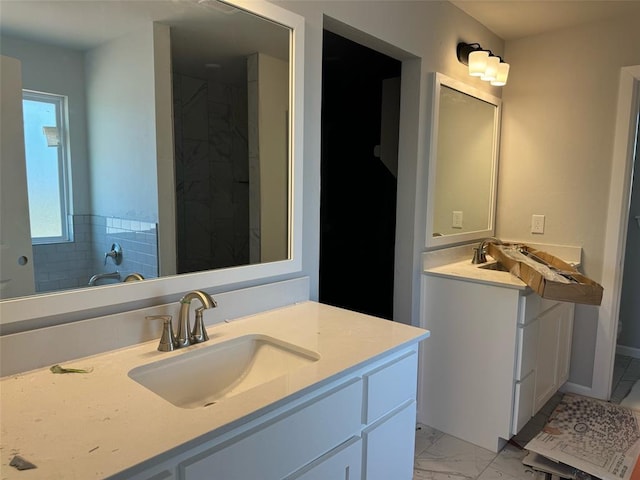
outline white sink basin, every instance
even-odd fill
[[[150,364],[134,368],[128,374],[130,378],[178,407],[187,408],[207,407],[222,399],[231,397],[317,361],[321,357],[316,353],[265,335],[247,335],[214,345],[164,359]]]

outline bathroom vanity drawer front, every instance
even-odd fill
[[[522,305],[521,306],[521,313],[518,319],[518,324],[527,324],[534,320],[542,314],[553,307],[558,304],[558,301],[545,299],[535,293],[531,293],[521,298]]]
[[[227,445],[217,446],[179,463],[179,478],[186,480],[199,480],[205,478],[222,478],[226,480],[269,479],[283,478],[320,457],[333,448],[359,433],[361,426],[360,422],[362,403],[362,384],[360,380],[354,380],[321,397],[312,401],[298,409],[244,434]]]
[[[535,322],[523,326],[519,326],[517,330],[518,354],[516,360],[516,369],[515,380],[520,381],[535,369],[537,356],[538,329],[539,323]]]
[[[362,439],[359,437],[353,437],[349,440],[293,474],[283,480],[325,480],[329,479],[336,480],[360,479],[362,467]]]
[[[521,381],[517,381],[515,384],[515,390],[513,412],[512,429],[511,433],[515,435],[522,429],[531,418],[533,414],[535,381],[535,372],[531,372]]]
[[[415,399],[417,387],[417,352],[412,351],[395,360],[363,375],[364,385],[366,392],[363,414],[363,423],[368,424],[410,399]]]

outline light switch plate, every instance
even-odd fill
[[[463,212],[461,211],[453,211],[452,220],[452,228],[456,228],[460,229],[463,228]]]
[[[534,214],[533,216],[532,214],[531,227],[531,233],[536,234],[542,234],[544,233],[545,221],[545,217],[544,215],[540,215]]]

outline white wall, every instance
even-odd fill
[[[420,287],[420,254],[425,246],[427,161],[432,72],[438,71],[500,97],[501,89],[469,77],[465,66],[456,61],[456,46],[459,41],[478,42],[497,53],[502,53],[503,42],[485,27],[447,2],[379,1],[280,1],[273,2],[305,17],[305,128],[303,238],[303,270],[311,279],[311,298],[318,299],[319,246],[321,78],[322,62],[322,28],[325,23],[335,32],[403,61],[402,79],[398,187],[394,319],[400,322],[418,324]]]
[[[22,63],[22,76],[23,88],[43,92],[68,96],[70,142],[69,146],[71,160],[72,180],[73,214],[90,214],[90,205],[88,183],[88,162],[84,73],[84,61],[82,52],[6,36],[2,36],[0,43],[0,51],[5,55],[20,59]]]
[[[289,171],[288,133],[289,119],[289,62],[258,52],[247,57],[248,128],[249,166],[249,223],[250,263],[279,261],[289,257],[289,189],[288,185]]]
[[[93,214],[120,217],[135,220],[158,222],[157,164],[155,114],[153,26],[150,22],[145,28],[97,47],[86,54],[86,79],[91,165],[90,176]]]
[[[261,261],[265,262],[281,260],[288,257],[288,187],[288,151],[287,140],[289,93],[288,85],[289,71],[289,63],[264,54],[258,54],[258,115],[260,172],[261,254]]]
[[[509,81],[503,92],[503,120],[497,218],[497,234],[501,237],[526,241],[583,246],[584,274],[597,281],[602,281],[604,245],[620,67],[640,63],[640,31],[637,18],[624,18],[616,21],[609,20],[508,42],[505,49],[505,56],[511,64]],[[574,330],[570,382],[591,386],[597,323],[597,307],[577,306]],[[545,235],[529,234],[531,214],[546,214]]]

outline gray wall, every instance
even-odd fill
[[[430,72],[437,71],[502,97],[504,101],[497,221],[498,236],[511,239],[583,246],[584,273],[598,282],[601,278],[617,90],[620,67],[640,63],[640,34],[636,19],[603,20],[597,23],[507,42],[503,52],[503,41],[477,22],[447,2],[314,2],[286,1],[277,3],[304,16],[306,20],[305,71],[305,139],[304,272],[311,277],[311,297],[317,298],[318,282],[320,156],[321,41],[323,23],[334,31],[403,61],[402,102],[398,186],[398,218],[396,247],[395,320],[418,324],[420,253],[423,249],[426,206],[426,175],[430,103]],[[488,87],[484,82],[471,78],[455,57],[455,46],[459,40],[479,43],[508,59],[512,66],[508,85],[502,89]],[[598,311],[596,307],[577,306],[570,382],[591,386]],[[532,236],[528,230],[533,213],[547,215],[546,231],[543,236]]]
[[[158,222],[157,159],[156,147],[153,30],[154,25],[150,24],[139,32],[120,37],[87,52],[85,59],[85,67],[91,164],[90,175],[93,214],[151,222]]]
[[[637,18],[624,18],[616,20],[608,20],[507,42],[505,54],[511,64],[509,83],[504,89],[503,124],[499,181],[497,223],[499,236],[524,241],[583,246],[583,273],[596,281],[601,282],[603,267],[605,230],[609,196],[615,121],[621,67],[640,64],[640,31]],[[570,381],[584,386],[591,386],[595,347],[598,307],[577,305],[575,319]],[[546,214],[545,235],[531,235],[529,229],[532,214]]]
[[[73,211],[78,214],[90,213],[90,202],[88,176],[89,166],[86,125],[86,110],[84,64],[84,57],[82,52],[6,36],[1,36],[0,41],[0,52],[4,55],[20,59],[22,63],[23,88],[43,92],[68,96],[69,122],[69,130],[73,132],[69,145],[72,167]]]
[[[633,190],[628,227],[621,302],[620,309],[620,323],[621,330],[619,334],[618,344],[640,350],[640,296],[638,292],[640,284],[640,225],[635,217],[640,215],[640,164],[636,149]]]
[[[425,246],[427,161],[432,72],[438,71],[496,95],[501,96],[501,89],[467,76],[467,67],[457,62],[456,45],[461,40],[480,43],[498,53],[502,53],[503,41],[485,27],[448,2],[376,1],[350,1],[330,2],[285,1],[276,3],[305,17],[305,122],[303,256],[303,271],[311,278],[311,298],[318,299],[320,186],[320,145],[322,34],[323,25],[337,33],[403,61],[399,153],[398,186],[394,320],[418,325],[419,306],[420,254]]]

